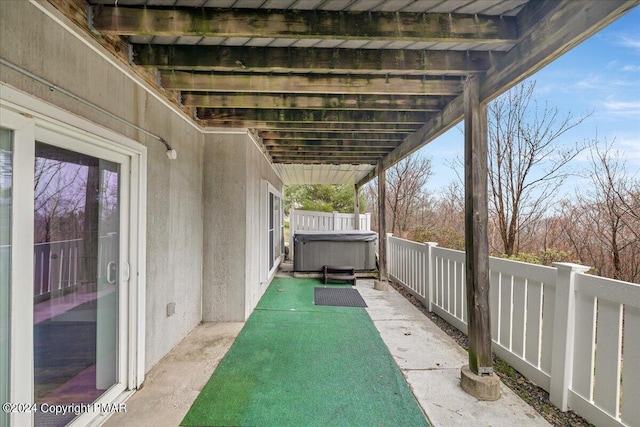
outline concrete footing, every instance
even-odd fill
[[[376,290],[383,291],[387,291],[388,289],[388,281],[386,280],[375,280],[374,283],[374,289]]]
[[[501,396],[500,383],[500,379],[495,373],[491,375],[478,375],[472,372],[468,365],[466,365],[461,368],[461,386],[464,391],[480,400],[487,401],[493,401],[498,400]]]

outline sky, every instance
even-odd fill
[[[569,113],[576,117],[586,114],[591,114],[583,123],[557,141],[560,144],[571,144],[576,141],[592,140],[596,137],[603,144],[613,142],[613,150],[617,150],[624,159],[628,173],[640,178],[640,7],[638,6],[529,78],[536,81],[535,97],[542,106],[546,101],[549,106],[558,108],[562,117]],[[437,194],[452,181],[458,180],[455,171],[449,166],[455,158],[463,154],[463,135],[460,124],[420,150],[420,155],[425,155],[432,158],[433,175],[428,184],[428,190]],[[577,170],[586,170],[589,166],[589,155],[584,153],[572,162],[571,167]],[[581,178],[575,177],[566,182],[562,191],[566,194],[572,193],[581,182]]]

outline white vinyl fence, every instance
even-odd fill
[[[85,260],[84,241],[80,239],[34,244],[34,298],[39,299],[49,299],[51,292],[63,291],[83,283],[96,282],[96,277],[90,278],[85,270]],[[109,265],[118,262],[118,236],[116,232],[108,235],[99,237],[98,242],[98,259],[91,262],[97,262],[98,281],[109,280]]]
[[[293,237],[296,231],[346,231],[355,229],[355,214],[351,214],[334,212],[330,213],[326,212],[307,211],[291,209],[289,215],[289,249],[290,253],[289,257],[293,259]],[[359,214],[359,230],[371,230],[371,213]]]
[[[571,409],[597,426],[640,426],[640,285],[585,274],[590,268],[565,262],[549,267],[496,258],[490,258],[490,296],[491,324],[494,352],[517,370],[550,393],[550,401],[563,410]],[[410,290],[432,311],[466,334],[465,252],[440,248],[434,243],[422,244],[388,236],[388,276]]]

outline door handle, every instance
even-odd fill
[[[107,283],[112,284],[116,283],[116,262],[112,261],[107,264]]]

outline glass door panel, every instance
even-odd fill
[[[120,218],[120,165],[98,158],[42,143],[36,141],[35,156],[34,238],[34,394],[36,403],[56,404],[93,402],[118,381],[118,334]],[[66,425],[75,415],[55,415],[36,412],[36,425]]]
[[[9,390],[10,384],[10,296],[11,274],[11,229],[12,223],[11,219],[12,211],[12,131],[0,128],[0,403],[10,402]],[[9,420],[9,414],[0,410],[0,427],[8,426]]]

